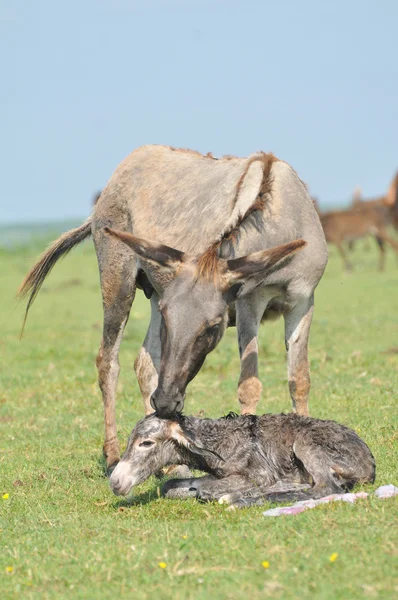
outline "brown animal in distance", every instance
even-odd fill
[[[370,235],[375,238],[380,252],[379,263],[379,270],[383,271],[385,264],[385,244],[389,244],[398,256],[398,243],[386,232],[391,224],[398,230],[398,172],[390,185],[388,192],[385,196],[366,201],[360,200],[358,193],[354,194],[353,206],[348,210],[344,210],[320,213],[320,218],[327,242],[336,246],[343,260],[346,270],[352,270],[352,266],[344,246],[345,241],[352,245],[353,241]]]
[[[242,413],[254,413],[263,388],[258,377],[258,332],[261,321],[277,314],[284,315],[289,388],[294,408],[301,414],[308,414],[309,375],[308,340],[314,305],[314,291],[327,264],[327,247],[320,223],[307,191],[293,169],[286,163],[263,151],[244,158],[217,159],[194,152],[162,146],[144,146],[134,151],[117,168],[94,207],[91,217],[80,227],[64,234],[47,250],[22,283],[20,293],[28,296],[27,312],[45,278],[58,259],[87,237],[93,236],[99,266],[104,313],[103,336],[97,359],[98,376],[104,404],[105,437],[104,450],[109,468],[119,460],[115,412],[116,387],[119,373],[118,353],[137,287],[143,289],[151,304],[151,317],[148,332],[134,365],[147,414],[155,410],[162,417],[172,416],[182,409],[187,386],[200,369],[207,354],[220,342],[232,312],[236,317],[241,365],[238,393]]]

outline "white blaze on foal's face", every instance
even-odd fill
[[[142,483],[152,475],[168,464],[175,456],[174,447],[169,432],[169,421],[160,419],[151,415],[139,421],[133,430],[129,438],[126,450],[121,460],[114,470],[110,478],[110,485],[113,492],[117,495],[127,495],[133,487]]]
[[[115,469],[114,469],[110,478],[110,484],[111,488],[116,495],[127,495],[135,484],[135,478],[132,474],[132,470],[131,466],[128,461],[121,460],[117,465]]]
[[[210,454],[219,458],[215,453],[207,450],[184,429],[180,423],[174,420],[161,419],[152,414],[139,421],[133,430],[129,438],[126,451],[110,477],[110,485],[113,492],[117,495],[127,495],[133,487],[143,482],[162,468],[171,464],[181,464],[182,457],[181,449],[197,455],[207,456]],[[186,455],[182,458],[186,460]]]

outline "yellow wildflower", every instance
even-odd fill
[[[267,561],[264,561],[260,564],[262,564],[262,566],[264,569],[268,569],[270,565],[271,564]]]
[[[335,552],[331,554],[329,558],[330,562],[335,562],[337,560],[338,556],[339,556],[337,552]]]
[[[187,535],[183,535],[182,538],[182,539],[186,540],[184,539],[187,539]]]
[[[12,566],[7,566],[6,568],[6,572],[8,573],[12,573],[14,569],[14,567]]]
[[[5,493],[2,495],[2,499],[7,500],[9,497],[9,493]]]
[[[164,562],[159,562],[158,566],[162,569],[165,569],[167,566],[168,565]]]

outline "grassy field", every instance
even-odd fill
[[[241,598],[321,598],[325,600],[398,597],[398,499],[380,500],[372,498],[358,501],[357,505],[329,504],[296,516],[263,518],[263,508],[229,512],[222,506],[201,504],[195,501],[168,501],[158,497],[158,482],[154,479],[137,489],[133,503],[113,497],[103,473],[102,448],[102,404],[96,381],[95,357],[100,340],[102,311],[95,255],[90,241],[62,261],[50,276],[30,314],[24,340],[17,340],[23,308],[14,302],[15,289],[37,256],[37,248],[0,253],[1,274],[0,473],[0,598],[115,598],[122,597],[178,599]],[[398,392],[398,355],[391,349],[398,344],[398,269],[390,253],[385,274],[376,272],[376,252],[363,252],[359,243],[354,255],[355,274],[344,275],[339,257],[332,251],[329,266],[316,294],[316,308],[310,345],[312,378],[311,415],[336,419],[354,428],[371,447],[377,462],[377,482],[368,491],[386,483],[398,484],[398,422],[396,404]],[[231,329],[188,389],[185,412],[218,416],[237,407],[236,392],[239,364],[235,330]],[[142,406],[132,364],[146,332],[148,306],[141,292],[136,299],[122,346],[117,412],[120,437],[124,446],[133,424],[142,414]],[[260,407],[261,412],[289,411],[282,321],[261,328],[261,378],[265,388]]]

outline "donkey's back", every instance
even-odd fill
[[[134,150],[117,168],[103,191],[95,210],[93,223],[95,229],[103,228],[104,224],[115,227],[125,225],[124,231],[133,231],[136,236],[144,239],[157,240],[183,251],[197,255],[206,250],[208,246],[218,238],[233,210],[237,197],[239,181],[244,177],[252,162],[258,159],[266,161],[270,155],[254,154],[246,158],[215,159],[211,156],[204,156],[195,151],[178,149],[159,145],[147,145]]]
[[[262,217],[255,228],[251,228],[247,236],[243,235],[236,255],[260,250],[303,237],[311,247],[307,254],[318,250],[324,259],[327,255],[323,233],[314,207],[305,187],[291,166],[272,155],[260,151],[244,158],[224,157],[219,159],[193,151],[158,145],[147,145],[134,150],[117,168],[103,191],[94,211],[93,220],[93,231],[99,231],[105,226],[120,228],[124,231],[133,231],[135,236],[146,239],[156,240],[187,253],[199,255],[232,226],[236,225],[254,202],[259,194],[263,196]]]

